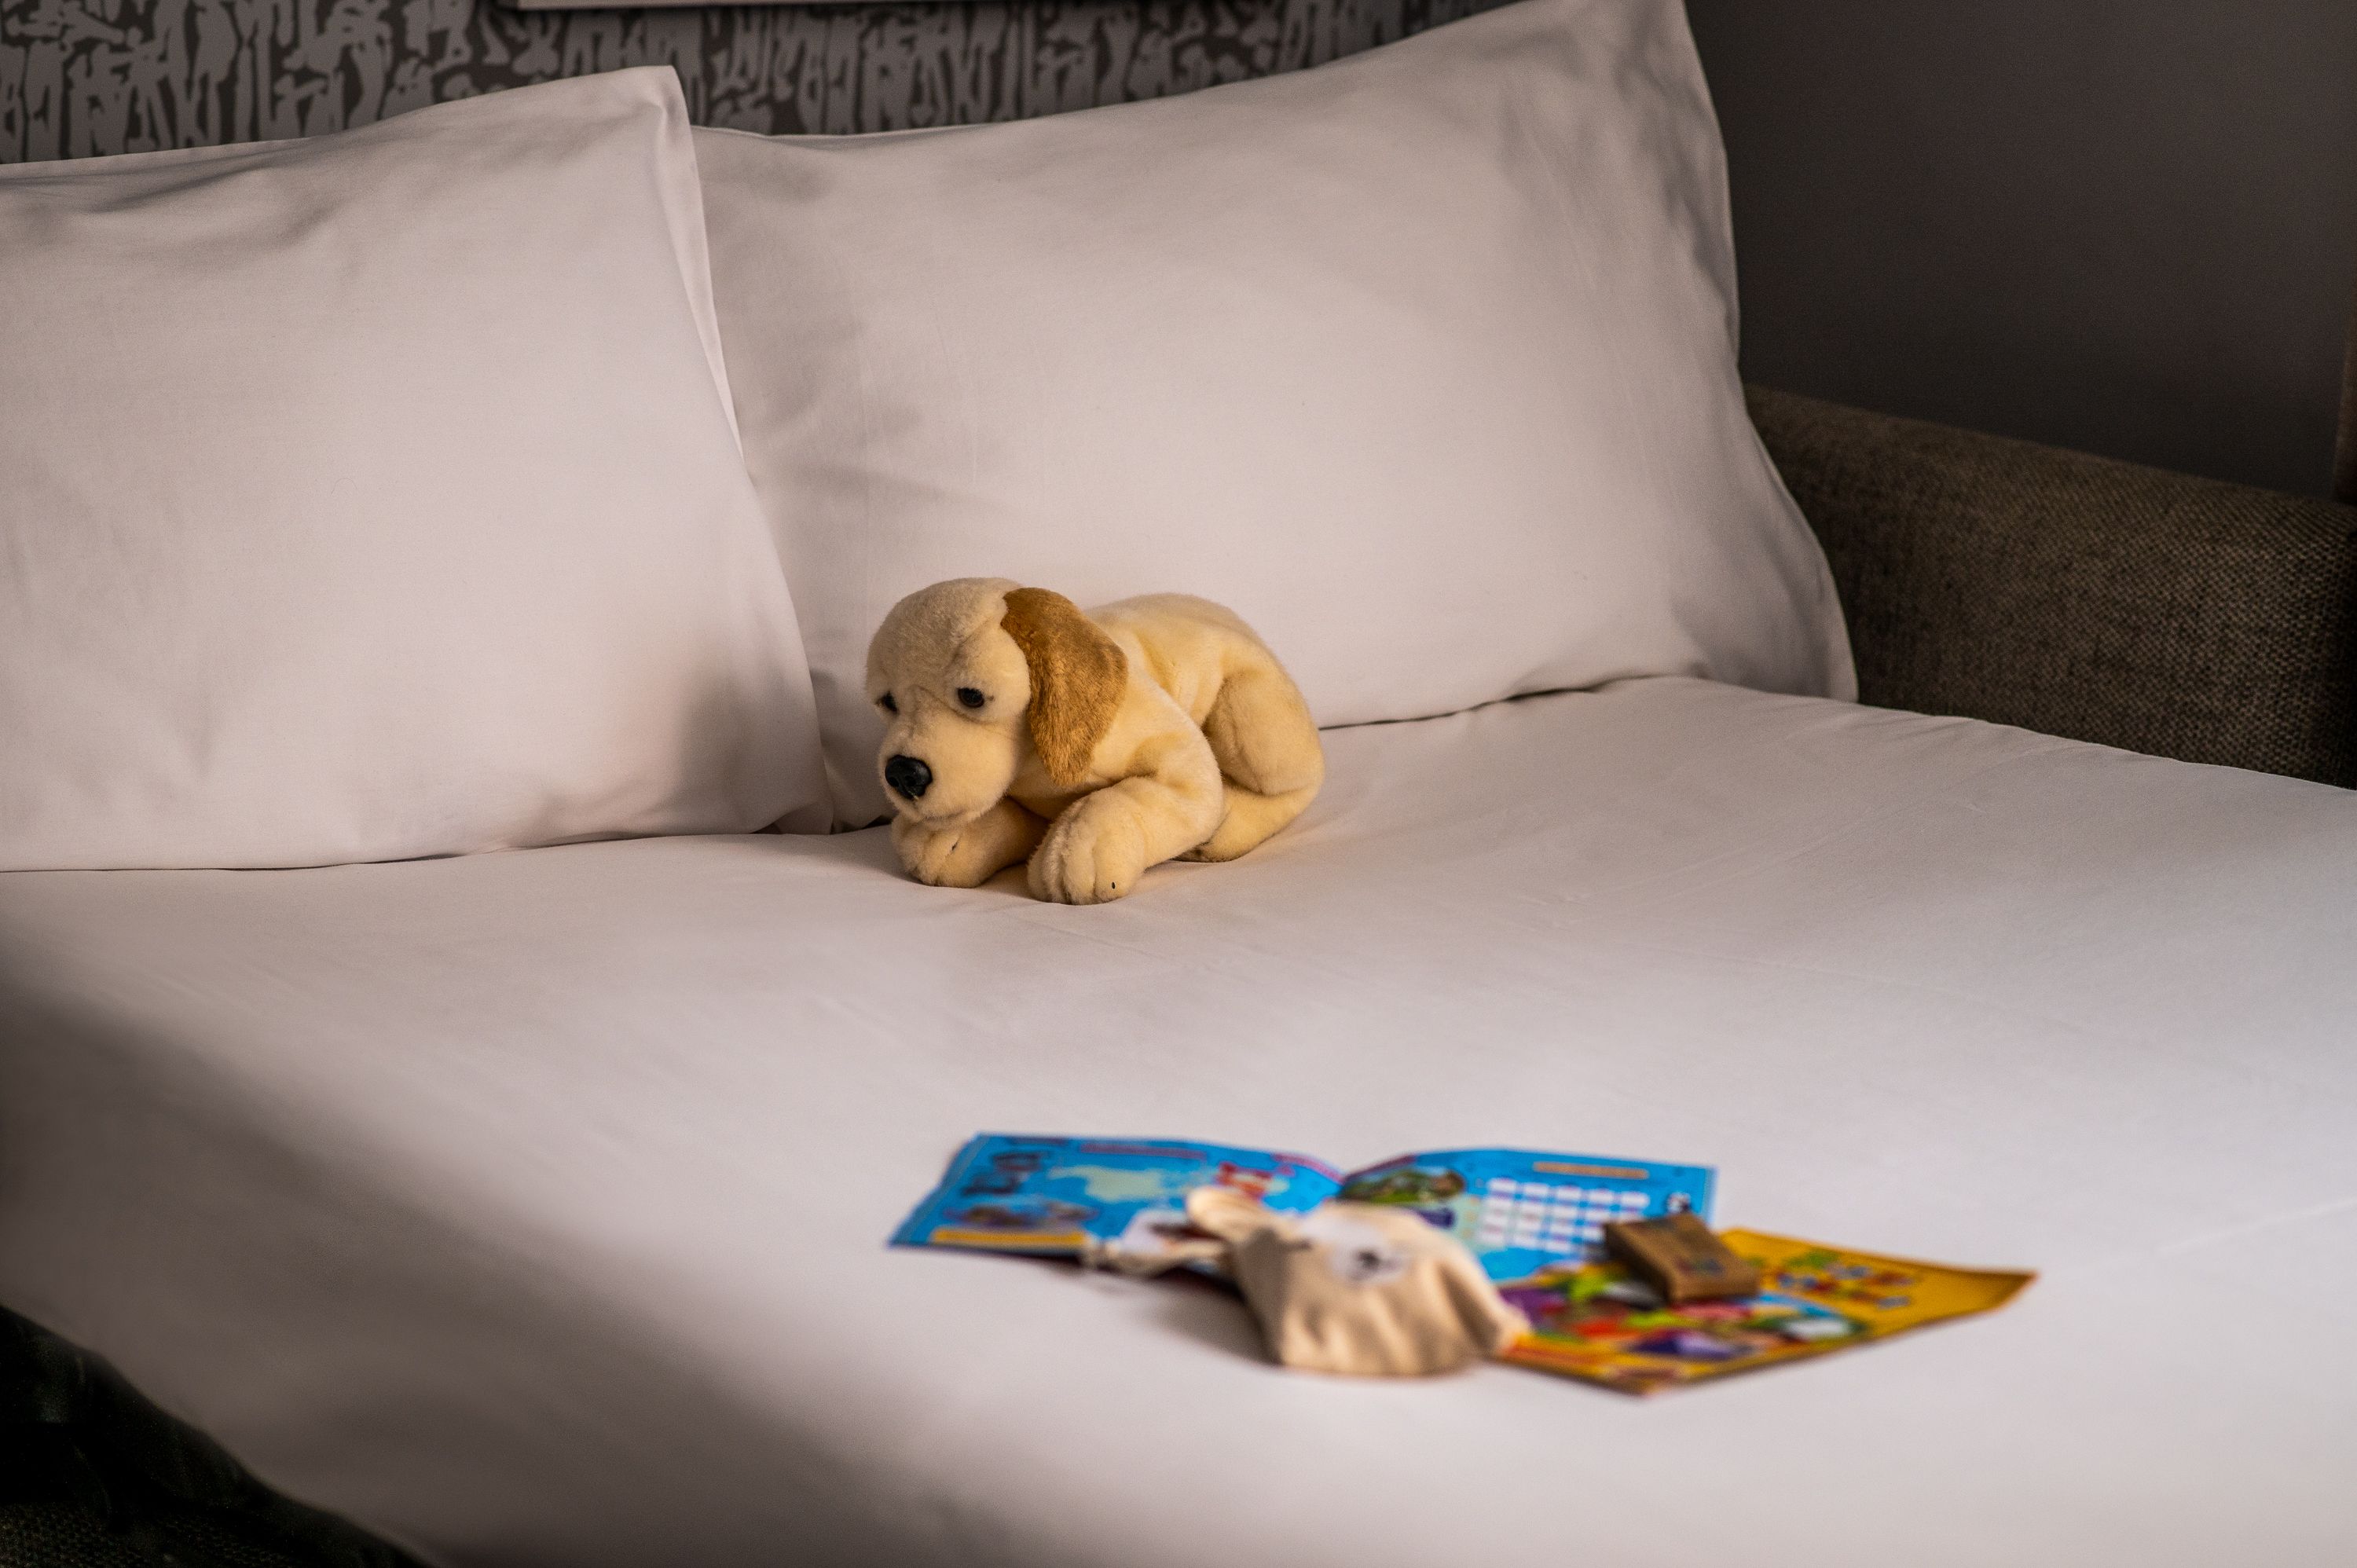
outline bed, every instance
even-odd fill
[[[268,1482],[449,1563],[1448,1563],[1560,1547],[1598,1562],[2216,1563],[2331,1561],[2357,1530],[2346,1474],[2357,1412],[2330,1359],[2357,1293],[2356,796],[2326,786],[2134,755],[1994,725],[1657,678],[1330,735],[1332,785],[1298,832],[1234,867],[1172,867],[1153,897],[1095,911],[915,886],[894,872],[884,834],[678,838],[297,872],[16,875],[0,881],[6,1042],[0,1058],[0,1299],[107,1355],[162,1405],[211,1432]],[[1642,1403],[1501,1366],[1435,1388],[1288,1376],[1262,1359],[1241,1305],[1209,1286],[1122,1280],[1023,1260],[888,1250],[883,1240],[962,1137],[980,1127],[1214,1137],[1355,1160],[1458,1141],[1582,1147],[1717,1165],[1726,1221],[2042,1276],[2007,1313],[1833,1361]]]
[[[119,1537],[76,1551],[246,1564],[1438,1564],[1536,1552],[1619,1564],[2338,1562],[2357,1544],[2357,1410],[2333,1361],[2357,1297],[2357,542],[2349,511],[1743,389],[1725,162],[1675,0],[1529,0],[1318,70],[1142,104],[903,136],[765,139],[697,129],[673,71],[630,69],[473,97],[310,140],[0,168],[0,295],[44,306],[0,317],[0,1511],[102,1497]],[[1207,1138],[1360,1164],[1415,1148],[1512,1144],[1716,1166],[1719,1223],[2041,1277],[2005,1313],[1820,1363],[1640,1402],[1503,1365],[1431,1383],[1287,1374],[1222,1289],[885,1244],[963,1139],[979,1131]],[[1326,732],[1328,786],[1300,822],[1234,865],[1156,867],[1094,908],[917,884],[879,828],[889,686],[864,652],[901,595],[977,574],[1098,604],[1156,589],[1209,594],[1268,639]],[[955,702],[1039,754],[1057,671],[1029,650]],[[1117,832],[1134,772],[1104,737],[1076,744],[1092,832]]]

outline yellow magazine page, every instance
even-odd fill
[[[1728,1230],[1720,1237],[1735,1252],[1761,1265],[1764,1288],[1755,1295],[1667,1305],[1615,1262],[1538,1275],[1501,1286],[1501,1293],[1530,1319],[1534,1329],[1504,1352],[1502,1359],[1640,1394],[1848,1348],[1933,1322],[1980,1313],[2002,1305],[2035,1276],[2026,1273],[1967,1270],[1742,1230]]]

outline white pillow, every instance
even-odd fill
[[[810,690],[790,600],[736,441],[712,310],[693,146],[676,78],[668,68],[630,70],[456,102],[318,140],[0,168],[0,868],[293,865],[457,853],[632,833],[747,830],[823,807]]]
[[[1756,442],[1735,362],[1735,278],[1718,134],[1679,0],[1529,0],[1316,70],[1163,100],[1009,124],[877,136],[775,138],[699,131],[717,301],[748,459],[777,533],[810,652],[838,820],[861,823],[885,811],[871,753],[881,726],[861,693],[864,642],[896,597],[941,577],[1002,575],[1092,601],[1176,589],[1226,602],[1269,639],[1325,725],[1427,715],[1521,693],[1652,673],[1692,673],[1780,692],[1852,694],[1847,640],[1821,553]]]

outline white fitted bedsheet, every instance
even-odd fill
[[[1331,736],[1329,790],[1302,825],[1241,864],[1166,868],[1121,905],[1079,909],[909,884],[881,835],[653,840],[314,871],[13,874],[0,878],[0,1300],[94,1348],[276,1484],[451,1564],[1448,1564],[1544,1556],[1609,1564],[2329,1563],[2357,1558],[2357,794],[1953,722],[1660,679]],[[1202,1136],[1359,1162],[1418,1147],[1507,1143],[1716,1164],[1723,1222],[2044,1276],[2005,1313],[1821,1362],[1640,1402],[1512,1368],[1432,1382],[1356,1382],[1284,1373],[1261,1359],[1242,1306],[1206,1285],[1127,1282],[1010,1258],[886,1250],[886,1233],[977,1129]]]

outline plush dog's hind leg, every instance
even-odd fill
[[[1246,789],[1230,781],[1224,789],[1224,813],[1221,825],[1206,842],[1181,858],[1209,862],[1232,860],[1248,853],[1292,822],[1316,798],[1317,784],[1276,795],[1266,795]]]
[[[1202,726],[1225,780],[1225,811],[1221,825],[1189,858],[1210,861],[1230,860],[1247,853],[1294,820],[1314,799],[1323,780],[1322,747],[1315,724],[1297,687],[1272,657],[1255,644],[1251,663],[1225,680]]]

